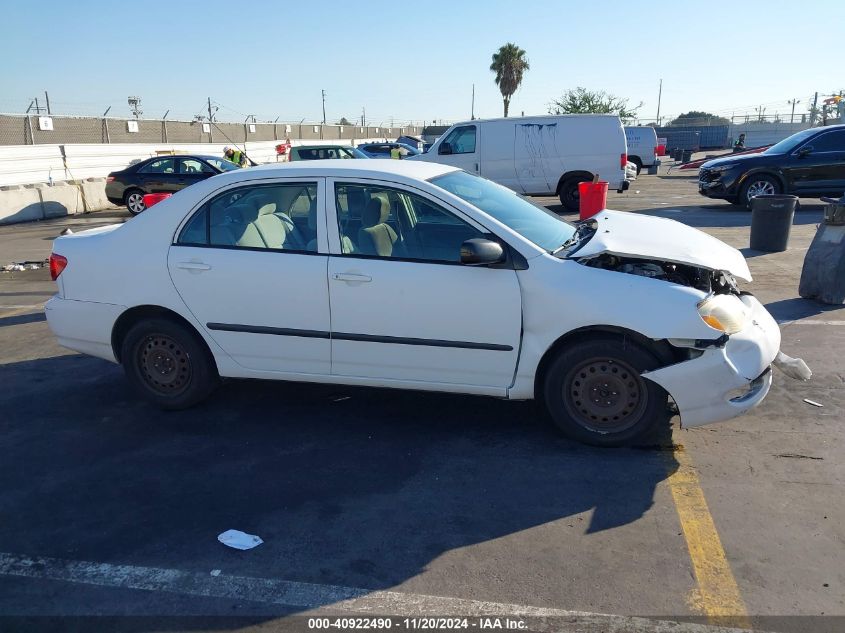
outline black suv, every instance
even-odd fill
[[[735,156],[730,155],[704,163],[699,171],[699,193],[707,197],[724,199],[742,206],[749,206],[752,197],[763,194],[789,194],[801,197],[818,197],[827,195],[838,198],[845,193],[845,124],[801,131],[783,140],[761,153]]]

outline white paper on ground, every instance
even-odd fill
[[[262,539],[255,535],[250,535],[238,530],[234,530],[230,529],[218,535],[218,541],[227,546],[240,550],[247,550],[255,547],[263,543]]]

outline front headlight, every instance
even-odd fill
[[[712,328],[727,334],[733,334],[744,329],[751,312],[750,308],[743,303],[738,297],[728,294],[710,296],[697,304],[698,311],[703,321]]]
[[[709,171],[715,173],[722,173],[731,169],[735,167],[735,164],[729,164],[725,165],[722,165],[705,168]]]

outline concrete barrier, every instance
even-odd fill
[[[8,224],[43,219],[43,210],[41,198],[38,190],[32,187],[14,186],[0,187],[0,224]]]
[[[78,187],[81,191],[83,200],[84,208],[86,212],[102,210],[113,206],[106,197],[105,192],[105,179],[99,178],[90,178],[78,183]]]
[[[35,186],[41,198],[43,217],[48,218],[62,217],[84,212],[82,196],[79,187],[69,183],[61,182],[56,183],[52,186],[40,185]]]

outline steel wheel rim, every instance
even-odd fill
[[[586,360],[568,372],[562,388],[563,402],[568,415],[577,423],[588,430],[602,434],[623,432],[635,426],[640,420],[648,402],[648,393],[640,373],[623,361],[600,357]]]
[[[137,193],[133,193],[128,196],[127,201],[127,205],[130,210],[134,212],[140,212],[144,210],[143,196]]]
[[[754,197],[761,195],[771,195],[775,194],[775,189],[773,183],[763,180],[753,182],[749,187],[747,194],[748,199],[750,200]]]
[[[146,337],[139,346],[137,358],[139,370],[146,385],[155,392],[165,395],[177,395],[185,391],[190,384],[192,376],[191,360],[187,352],[174,338],[161,334],[153,334]]]

